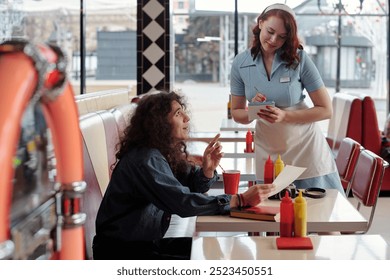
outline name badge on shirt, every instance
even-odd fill
[[[280,79],[280,83],[285,83],[290,82],[290,77],[281,77]]]

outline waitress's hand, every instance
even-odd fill
[[[267,99],[265,95],[259,92],[257,92],[255,96],[251,99],[251,102],[265,102]]]
[[[244,199],[245,206],[255,206],[267,198],[269,193],[275,189],[275,185],[273,184],[257,184],[247,188],[249,189],[242,194],[242,195]]]
[[[214,172],[215,170],[218,166],[220,162],[220,160],[223,156],[222,147],[221,143],[218,141],[220,137],[220,136],[219,132],[214,138],[208,145],[205,150],[203,155],[203,159],[202,166],[204,175],[208,178],[212,178],[214,176]]]
[[[274,106],[266,106],[267,109],[263,109],[258,113],[259,117],[271,123],[279,123],[284,121],[286,117],[286,111]]]

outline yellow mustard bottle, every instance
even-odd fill
[[[302,194],[302,190],[300,190],[299,193],[298,197],[295,198],[294,205],[294,236],[297,237],[306,237],[307,235],[307,204],[306,200],[303,196]]]
[[[280,154],[278,154],[278,156],[276,160],[275,159],[274,167],[275,171],[274,169],[274,174],[275,178],[278,176],[283,169],[284,167],[284,163],[281,158]]]

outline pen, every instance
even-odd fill
[[[254,88],[257,92],[257,93],[261,93],[260,92],[255,85]],[[264,98],[260,101],[262,102],[266,101],[266,97],[262,97]]]

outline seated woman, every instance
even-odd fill
[[[230,207],[237,207],[242,200],[249,206],[257,205],[275,187],[271,184],[253,186],[242,194],[242,199],[236,195],[227,195],[209,196],[204,194],[217,179],[216,169],[223,155],[221,145],[218,141],[219,133],[204,150],[202,166],[198,166],[188,160],[185,141],[189,138],[189,118],[185,110],[185,105],[181,96],[173,92],[162,92],[146,96],[140,100],[129,126],[125,129],[123,138],[119,144],[119,149],[116,155],[117,162],[97,215],[96,224],[96,235],[93,242],[93,249],[94,259],[189,259],[191,250],[191,238],[163,238],[170,224],[171,215],[176,214],[182,217],[205,215],[221,215],[229,213]]]

